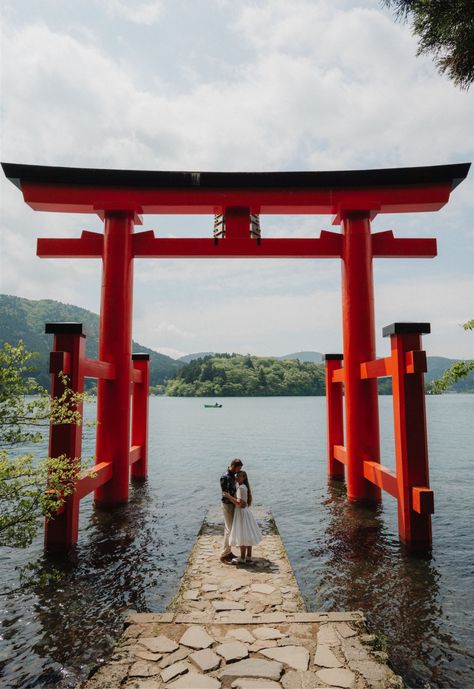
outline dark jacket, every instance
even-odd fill
[[[223,492],[227,492],[234,497],[236,496],[235,474],[229,469],[221,476],[220,481],[221,489]],[[233,504],[231,501],[224,497],[222,497],[222,502],[226,504]]]

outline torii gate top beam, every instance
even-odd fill
[[[437,166],[350,171],[300,172],[173,172],[91,169],[1,163],[5,174],[22,191],[25,202],[35,210],[76,213],[97,213],[102,216],[106,211],[125,210],[140,214],[210,214],[223,213],[227,208],[244,207],[257,214],[335,214],[339,217],[346,212],[362,210],[375,214],[440,210],[447,202],[451,192],[467,175],[470,164],[457,164]]]

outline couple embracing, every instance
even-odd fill
[[[252,546],[258,544],[263,538],[255,518],[249,508],[252,503],[252,495],[247,475],[242,469],[243,464],[241,460],[237,458],[232,460],[227,470],[221,477],[220,482],[222,493],[222,502],[224,518],[224,548],[220,560],[226,564],[235,564],[251,562]],[[235,557],[230,546],[240,546],[240,557]]]

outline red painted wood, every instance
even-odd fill
[[[364,477],[372,483],[382,489],[386,491],[396,498],[398,497],[398,490],[397,477],[395,473],[389,469],[383,466],[379,463],[365,460],[364,463]]]
[[[79,478],[76,487],[76,495],[78,499],[81,499],[105,483],[107,483],[112,477],[113,470],[111,462],[100,462]]]
[[[419,257],[430,258],[437,256],[437,246],[436,239],[430,238],[395,238],[392,231],[386,231],[382,232],[371,234],[372,255],[375,257],[386,258],[398,257],[413,258]]]
[[[87,359],[86,357],[81,364],[81,373],[84,377],[88,377],[109,380],[115,379],[115,365],[109,362]]]
[[[329,232],[316,239],[294,238],[262,238],[259,243],[256,239],[251,239],[249,233],[247,237],[219,239],[217,243],[211,238],[184,238],[180,239],[156,238],[151,230],[134,235],[134,257],[139,258],[337,258],[341,256],[341,234]]]
[[[265,214],[288,214],[295,213],[328,214],[372,209],[378,213],[388,213],[434,211],[443,207],[449,199],[452,183],[403,186],[391,186],[376,188],[320,189],[316,188],[302,189],[219,189],[197,188],[175,189],[165,188],[109,187],[80,185],[31,183],[24,181],[21,186],[25,202],[35,210],[44,211],[76,213],[92,213],[129,210],[139,214],[212,214],[225,212],[227,208],[248,208],[250,213]]]
[[[360,365],[360,375],[362,379],[367,379],[387,376],[391,375],[392,364],[391,357],[385,357],[387,358],[378,359],[369,362],[365,362]]]
[[[103,248],[104,236],[99,233],[83,231],[80,238],[63,239],[61,238],[39,238],[37,241],[37,256],[43,258],[62,258],[66,257],[85,258],[102,257],[103,253]]]
[[[340,462],[346,465],[347,465],[347,452],[345,447],[341,445],[334,445],[334,457]]]
[[[413,373],[422,373],[427,372],[427,360],[425,351],[419,350],[421,351],[410,351],[406,352],[405,356],[406,368],[406,373],[412,374]]]
[[[98,381],[96,456],[103,461],[113,463],[113,478],[95,491],[95,498],[98,503],[108,505],[127,502],[129,490],[130,407],[131,363],[132,296],[133,274],[132,245],[133,214],[124,212],[111,212],[106,215],[105,226],[99,344],[99,360],[115,364],[115,379]]]
[[[342,384],[339,382],[334,383],[334,371],[341,365],[341,360],[333,359],[326,359],[326,396],[327,418],[327,447],[328,475],[331,479],[344,480],[344,466],[335,455],[335,446],[344,445],[343,410],[343,395]]]
[[[429,488],[428,452],[426,428],[425,394],[423,372],[406,373],[406,358],[408,352],[421,350],[421,336],[417,334],[391,334],[391,346],[393,363],[392,376],[396,466],[398,489],[398,526],[401,541],[414,550],[427,550],[431,544],[431,519],[429,513],[420,513],[414,510],[412,489],[416,487]],[[417,508],[421,506],[420,498],[417,497]]]
[[[344,368],[336,368],[332,370],[332,374],[331,377],[332,383],[343,383],[344,381],[344,374],[345,376]]]
[[[132,445],[130,449],[129,456],[129,460],[131,466],[140,460],[142,455],[142,449],[140,445]]]
[[[143,379],[143,375],[141,370],[132,367],[131,372],[131,382],[134,383],[142,383]]]
[[[49,372],[52,373],[58,374],[61,372],[65,374],[69,374],[71,370],[71,356],[69,352],[53,351],[50,354],[50,359]]]
[[[79,504],[79,498],[76,493],[67,496],[63,508],[54,519],[45,521],[45,534],[44,539],[45,549],[49,552],[64,552],[77,542],[78,534]],[[82,426],[74,424],[50,425],[49,447],[48,454],[54,458],[64,455],[72,461],[81,457],[82,439]],[[85,336],[77,334],[55,334],[53,348],[56,353],[66,353],[70,363],[69,386],[72,390],[80,393],[83,392],[83,378],[79,374],[80,362],[85,354]],[[58,374],[54,372],[51,377],[51,397],[60,397],[64,391],[64,386]],[[77,409],[82,415],[82,404],[78,404]]]
[[[132,465],[131,471],[133,479],[146,479],[148,470],[148,414],[149,392],[149,368],[150,362],[146,359],[133,360],[135,370],[141,374],[141,381],[134,382],[132,390],[132,436],[131,440],[132,444],[140,447],[140,459]]]
[[[412,487],[412,503],[414,511],[420,514],[430,514],[434,513],[434,495],[432,490],[426,487]]]
[[[363,465],[364,460],[379,461],[380,454],[379,445],[378,401],[377,380],[362,380],[360,376],[360,365],[375,358],[374,304],[370,226],[369,212],[347,214],[343,220],[342,292],[344,369],[345,373],[344,382],[345,418],[346,427],[345,444],[347,455],[347,481],[348,499],[353,502],[378,503],[381,499],[380,488],[372,484],[364,478]]]

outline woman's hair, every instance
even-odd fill
[[[251,507],[252,501],[252,494],[248,479],[247,473],[243,470],[241,470],[237,473],[244,476],[244,480],[243,483],[247,488],[248,493],[247,500],[247,505]]]

